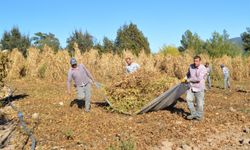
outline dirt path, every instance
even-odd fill
[[[79,109],[76,105],[70,107],[71,100],[73,100],[73,96],[70,97],[66,95],[65,83],[53,83],[37,81],[25,81],[19,80],[12,83],[13,87],[17,88],[14,104],[23,110],[28,126],[34,130],[34,134],[38,142],[37,149],[70,149],[74,150],[81,149],[116,149],[119,147],[142,149],[166,149],[170,147],[174,149],[250,149],[250,141],[250,93],[238,92],[232,90],[231,92],[216,88],[214,88],[206,93],[205,106],[205,118],[202,122],[184,120],[189,111],[184,100],[178,102],[175,108],[136,116],[127,116],[107,111],[102,105],[92,104],[92,108],[90,113],[86,113],[83,109]],[[16,149],[19,149],[26,137],[21,129],[16,129],[16,140],[11,142],[16,145]],[[7,107],[3,109],[9,118],[16,118],[16,112]],[[101,94],[94,90],[93,93],[93,102],[101,101]],[[244,84],[246,89],[250,89],[250,85],[245,82]],[[25,148],[29,150],[29,143]],[[234,83],[241,85],[244,83]],[[33,114],[37,112],[38,116]]]

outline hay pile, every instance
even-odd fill
[[[243,77],[247,77],[247,73],[246,72],[248,71],[242,71],[248,69],[246,68],[242,58],[241,56],[238,56],[233,59],[232,60],[231,64],[232,66],[231,75],[233,79],[234,80],[239,81],[243,79],[245,78]]]
[[[8,95],[7,91],[8,93],[7,89],[4,85],[4,78],[6,78],[8,74],[8,70],[10,66],[10,60],[8,56],[8,53],[6,52],[0,52],[0,99],[1,99]]]
[[[117,82],[114,82],[111,86],[106,88],[106,94],[113,107],[116,111],[129,113],[132,114],[138,111],[145,105],[152,100],[167,90],[178,82],[179,81],[175,78],[167,77],[166,75],[158,73],[141,70],[138,71],[132,74],[126,76],[121,80]]]
[[[164,59],[159,63],[157,67],[158,67],[161,72],[164,72],[170,76],[175,77],[179,78],[177,79],[182,79],[186,74],[188,70],[189,65],[193,62],[192,57],[184,55],[185,56],[170,56],[164,57]]]
[[[17,49],[13,49],[11,53],[10,52],[11,65],[11,69],[8,74],[8,78],[9,77],[12,79],[17,79],[25,76],[27,72],[26,71],[26,60],[23,56],[21,52]]]
[[[135,56],[129,51],[124,51],[121,55],[106,53],[99,55],[97,50],[93,49],[89,51],[82,54],[81,55],[80,50],[76,44],[75,47],[75,51],[74,55],[79,63],[83,63],[90,71],[96,80],[105,84],[106,85],[115,80],[120,79],[120,77],[125,71],[125,57],[130,57],[137,63],[146,70],[154,72],[163,73],[170,77],[182,79],[185,76],[189,66],[193,61],[191,54],[185,53],[179,56],[163,55],[161,53],[155,54],[151,54],[147,55],[143,52],[138,55],[140,56]],[[22,78],[31,79],[44,79],[52,81],[65,81],[66,79],[68,70],[70,66],[69,62],[70,58],[68,51],[62,50],[56,53],[50,48],[46,46],[41,50],[34,48],[29,48],[27,58],[24,58],[22,54],[18,49],[13,49],[9,56],[11,60],[11,69],[9,70],[8,77],[10,80]],[[233,80],[240,80],[245,79],[250,76],[250,58],[244,58],[239,56],[233,58],[228,56],[224,56],[220,58],[210,58],[207,54],[201,55],[203,63],[210,62],[212,69],[212,80],[219,80],[223,79],[222,71],[220,67],[222,63],[230,69],[230,75]]]
[[[0,52],[0,87],[4,86],[3,85],[3,79],[7,77],[7,73],[9,66],[10,61],[7,53]]]
[[[69,60],[70,58],[67,51],[61,51],[55,54],[53,50],[50,47],[46,46],[43,49],[41,55],[40,53],[40,57],[43,58],[38,62],[37,67],[37,76],[42,79],[46,79],[52,81],[65,81],[66,79],[67,72],[69,68]]]
[[[39,49],[33,48],[29,48],[27,52],[28,54],[26,61],[27,73],[27,77],[34,77],[36,78],[38,74],[37,63],[38,65],[41,60],[42,59],[41,54]]]

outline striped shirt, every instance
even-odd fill
[[[78,64],[76,68],[70,68],[68,72],[67,83],[67,89],[70,90],[70,85],[72,78],[74,81],[76,86],[83,86],[93,81],[93,78],[91,74],[88,70],[83,64]]]
[[[197,92],[203,91],[205,88],[205,79],[207,74],[207,70],[205,66],[201,64],[200,66],[196,68],[194,64],[191,64],[188,71],[187,75],[187,79],[190,83],[192,91]]]

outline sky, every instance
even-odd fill
[[[152,51],[156,52],[164,45],[172,45],[179,46],[182,34],[188,29],[198,34],[201,38],[205,40],[210,38],[212,32],[216,31],[222,33],[225,28],[227,30],[231,38],[235,37],[239,37],[242,32],[246,31],[246,27],[250,27],[250,13],[249,8],[250,4],[250,0],[87,0],[6,0],[2,0],[0,6],[0,34],[1,38],[4,31],[9,31],[13,26],[17,26],[23,34],[29,35],[31,38],[36,32],[53,33],[60,41],[63,48],[67,45],[66,41],[75,29],[80,29],[88,32],[95,37],[96,42],[101,42],[105,35],[112,40],[115,40],[117,30],[122,26],[131,22],[137,25],[138,27],[148,39]]]

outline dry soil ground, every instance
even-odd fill
[[[188,110],[183,96],[174,108],[135,116],[128,116],[108,111],[102,103],[96,103],[102,101],[101,91],[94,90],[93,93],[91,112],[87,114],[83,109],[79,109],[76,104],[70,107],[70,104],[74,97],[66,94],[66,87],[65,83],[54,83],[43,81],[33,81],[15,80],[9,84],[17,89],[13,98],[13,102],[19,109],[23,111],[28,127],[32,129],[37,141],[37,150],[57,149],[60,150],[68,149],[72,150],[89,149],[133,149],[162,149],[232,149],[250,149],[250,93],[245,92],[244,90],[250,90],[250,81],[232,83],[235,86],[229,91],[214,87],[205,94],[205,117],[203,121],[191,121],[184,119],[188,114]],[[12,137],[9,143],[15,146],[15,149],[21,149],[27,137],[20,128],[18,124]],[[1,108],[7,118],[13,122],[18,122],[16,112],[11,109],[7,104],[6,106]],[[30,149],[30,140],[25,147],[25,149]],[[37,112],[39,117],[35,116],[31,116]]]

